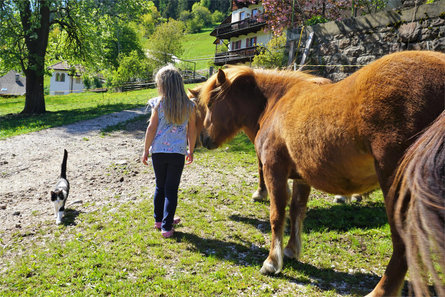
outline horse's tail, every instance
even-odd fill
[[[436,120],[416,141],[409,149],[402,160],[391,191],[398,189],[399,193],[395,207],[395,219],[397,228],[406,246],[407,261],[410,272],[410,277],[413,287],[415,296],[429,296],[428,279],[432,279],[438,296],[445,296],[445,110]]]

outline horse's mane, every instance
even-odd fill
[[[273,94],[279,94],[286,90],[298,82],[306,82],[320,85],[323,84],[331,83],[331,80],[325,78],[316,76],[304,71],[276,70],[278,69],[254,69],[247,66],[230,66],[224,70],[226,81],[222,84],[218,85],[218,75],[217,73],[212,76],[202,85],[200,95],[200,103],[206,105],[209,103],[212,94],[216,92],[218,97],[226,92],[230,87],[233,82],[242,79],[254,79],[258,85],[267,85],[268,93]]]
[[[226,77],[226,81],[222,85],[218,85],[217,80],[218,73],[213,74],[201,87],[200,94],[200,104],[204,105],[208,105],[209,102],[213,93],[217,92],[218,96],[225,92],[230,86],[230,82],[243,77],[254,77],[253,71],[251,68],[244,66],[231,66],[224,70]]]
[[[301,70],[293,71],[289,70],[267,69],[259,69],[253,69],[254,73],[258,76],[264,75],[270,77],[275,77],[279,79],[284,83],[289,82],[302,81],[314,83],[319,84],[324,84],[332,82],[325,78],[313,75],[308,71],[299,71]]]

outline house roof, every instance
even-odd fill
[[[52,65],[52,66],[49,67],[49,69],[58,70],[64,70],[68,71],[70,69],[70,65],[65,61],[63,61]]]
[[[61,61],[47,68],[54,70],[63,71],[68,71],[73,67],[66,62],[66,61]],[[75,65],[74,67],[76,70],[76,75],[79,76],[81,72],[85,71],[83,67],[79,65]]]
[[[26,93],[26,77],[22,76],[18,73],[13,70],[12,70],[5,74],[4,76],[0,77],[0,95],[14,96],[18,96],[23,95]]]

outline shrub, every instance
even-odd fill
[[[286,38],[286,34],[284,33],[279,36],[275,36],[267,43],[266,47],[262,47],[260,54],[254,57],[252,64],[253,66],[258,67],[269,68],[273,68],[285,66],[287,60],[285,52]]]

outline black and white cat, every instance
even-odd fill
[[[67,158],[68,154],[65,148],[64,152],[63,161],[61,167],[61,172],[60,177],[53,191],[51,191],[51,201],[53,201],[55,209],[56,224],[61,224],[63,215],[64,215],[65,205],[69,192],[70,186],[66,176],[66,172]]]

